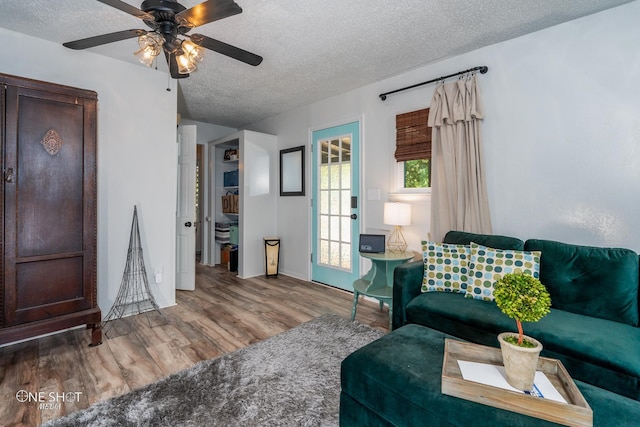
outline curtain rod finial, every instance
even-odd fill
[[[480,69],[480,73],[483,74],[487,73],[488,71],[488,67],[486,66],[481,66]]]
[[[380,94],[379,96],[382,101],[385,101],[387,98],[388,97],[384,94]]]

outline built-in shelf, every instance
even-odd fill
[[[276,224],[277,171],[276,156],[277,140],[276,136],[249,131],[241,131],[210,143],[214,150],[213,166],[214,172],[212,190],[214,203],[215,221],[237,223],[238,231],[238,275],[243,278],[264,274],[264,246],[262,242],[263,237],[271,235],[275,232]],[[238,195],[238,213],[222,213],[222,199],[229,191]],[[224,173],[238,170],[238,186],[224,186]],[[237,150],[238,160],[224,160],[225,152],[230,149]],[[217,241],[212,249],[216,259],[220,259],[221,242]]]

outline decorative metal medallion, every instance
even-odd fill
[[[41,143],[47,152],[52,156],[56,155],[62,147],[63,143],[62,139],[56,131],[51,128],[46,134],[40,143]]]

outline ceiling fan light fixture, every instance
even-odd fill
[[[138,36],[138,42],[140,49],[134,53],[140,62],[149,67],[152,66],[155,59],[163,50],[162,44],[164,40],[162,36],[157,33],[151,32]]]
[[[186,52],[176,57],[176,61],[178,66],[178,70],[179,74],[189,74],[194,71],[195,71],[197,67],[195,62],[192,61],[188,54]]]
[[[139,62],[140,62],[148,67],[152,67],[153,63],[156,58],[157,55],[153,55],[148,52],[148,51],[141,49],[134,53],[134,55],[138,58]]]
[[[139,61],[149,67],[153,66],[161,53],[165,54],[170,76],[175,79],[187,78],[191,72],[196,70],[198,64],[203,61],[205,48],[253,66],[259,65],[262,61],[263,57],[201,34],[186,35],[191,29],[241,13],[243,9],[232,0],[206,0],[199,4],[190,8],[185,7],[176,0],[144,0],[139,8],[132,5],[127,0],[98,0],[105,4],[142,20],[151,30],[133,29],[114,32],[63,43],[65,47],[76,50],[87,49],[119,41],[137,38],[140,49],[134,53]]]
[[[159,55],[162,52],[164,40],[164,37],[160,34],[156,32],[148,32],[143,34],[138,37],[138,43],[141,49],[147,51],[155,56]]]
[[[204,49],[199,46],[191,41],[185,39],[182,43],[182,48],[183,52],[187,55],[192,63],[196,64],[201,62],[204,58]]]

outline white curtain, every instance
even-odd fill
[[[432,168],[431,237],[433,241],[441,241],[448,230],[455,230],[486,234],[490,234],[492,231],[482,159],[480,120],[484,118],[481,100],[476,74],[444,85],[440,83],[436,89],[431,103],[428,123],[432,128]]]

